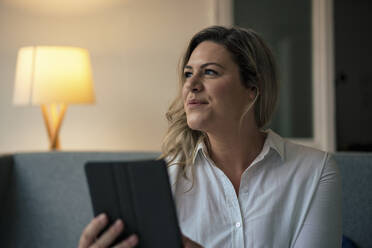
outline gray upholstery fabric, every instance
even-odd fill
[[[159,153],[86,153],[53,152],[49,153],[40,153],[18,154],[0,157],[0,247],[76,247],[82,230],[93,216],[88,190],[83,168],[86,161],[129,160],[152,158],[158,157]],[[338,153],[334,155],[340,168],[343,179],[343,213],[344,233],[361,247],[372,247],[372,196],[371,192],[372,180],[372,154]]]
[[[58,152],[54,153],[24,154],[13,155],[14,163],[10,171],[6,163],[13,163],[9,157],[1,158],[1,172],[6,170],[9,178],[8,185],[1,201],[0,236],[0,247],[62,247],[77,247],[79,237],[84,226],[92,219],[93,215],[83,167],[86,161],[111,160],[129,160],[151,158],[155,158],[160,154],[154,153],[73,153]]]
[[[336,153],[334,156],[340,169],[342,177],[343,195],[343,233],[355,242],[360,247],[372,247],[372,168],[372,153]]]

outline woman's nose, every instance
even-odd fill
[[[193,92],[197,92],[201,91],[203,86],[202,85],[201,79],[200,79],[198,75],[195,75],[190,78],[189,79],[189,91]]]

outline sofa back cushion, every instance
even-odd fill
[[[159,153],[90,153],[52,152],[50,153],[41,153],[19,154],[2,158],[0,163],[4,173],[2,177],[8,178],[6,190],[1,200],[0,235],[1,247],[77,247],[80,235],[83,229],[93,217],[89,194],[84,172],[84,165],[86,161],[99,161],[130,160],[156,158]]]
[[[342,178],[343,202],[342,200],[343,228],[343,233],[352,240],[360,247],[372,247],[372,234],[371,236],[372,225],[372,153],[335,153],[334,157],[340,169]]]
[[[109,153],[101,152],[97,153],[71,152],[51,152],[47,153],[40,153],[18,154],[0,157],[0,247],[76,247],[81,233],[85,226],[93,217],[89,194],[84,172],[84,164],[88,161],[109,161],[146,159],[159,157],[160,153],[143,153],[123,152]],[[340,168],[343,186],[343,226],[344,234],[353,240],[361,247],[372,247],[372,236],[370,232],[372,228],[372,154],[364,153],[336,153],[334,156]]]

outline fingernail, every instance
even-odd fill
[[[98,220],[101,221],[105,220],[106,218],[106,214],[105,213],[101,213],[98,217]]]
[[[129,240],[127,241],[129,241],[131,245],[136,245],[138,241],[138,238],[136,234],[132,234],[129,238]]]
[[[120,227],[124,224],[122,222],[119,218],[117,221],[116,219],[114,226],[115,224],[115,227],[119,228]]]

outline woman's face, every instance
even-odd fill
[[[218,130],[219,131],[229,128],[234,128],[238,125],[243,112],[246,107],[254,98],[254,91],[244,87],[240,78],[239,67],[233,60],[229,51],[221,45],[210,41],[204,41],[197,46],[192,53],[184,69],[185,80],[182,91],[185,112],[186,112],[188,126],[192,129],[207,132]]]

